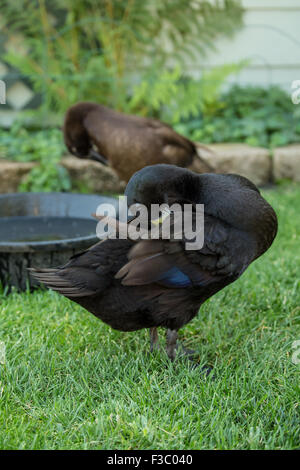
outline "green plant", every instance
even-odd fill
[[[279,87],[273,86],[269,88],[257,87],[244,87],[235,85],[221,95],[219,99],[219,106],[210,113],[203,112],[193,119],[184,120],[176,126],[177,130],[194,140],[208,143],[221,142],[241,142],[273,148],[279,146],[300,141],[300,108],[292,103],[289,95]]]
[[[45,192],[68,191],[71,189],[71,184],[69,176],[67,170],[55,161],[51,161],[46,163],[43,160],[39,165],[33,168],[25,179],[19,187],[19,191]]]
[[[6,130],[0,130],[0,152],[1,156],[12,160],[25,162],[34,161],[38,163],[31,171],[19,188],[22,191],[66,191],[71,189],[71,185],[69,176],[66,170],[59,164],[65,148],[63,143],[61,131],[58,129],[52,129],[36,131],[29,131],[23,127],[21,123],[17,122],[13,126],[8,133]]]
[[[33,82],[35,90],[43,95],[44,105],[47,110],[64,111],[77,100],[94,100],[121,110],[125,110],[132,91],[132,83],[137,74],[152,73],[154,56],[160,71],[171,57],[173,63],[183,65],[186,59],[214,47],[214,39],[221,35],[230,35],[241,23],[243,11],[238,0],[209,1],[205,0],[142,0],[87,0],[83,1],[57,0],[51,2],[51,7],[43,0],[21,0],[14,2],[2,0],[1,13],[4,22],[3,31],[9,36],[21,33],[23,38],[22,48],[9,51],[4,58]],[[21,53],[25,46],[27,54]]]
[[[139,111],[140,114],[151,115],[157,116],[163,121],[173,125],[177,124],[182,120],[186,120],[198,115],[201,111],[204,115],[211,114],[220,107],[219,97],[222,85],[227,77],[232,74],[239,72],[246,64],[245,60],[235,64],[228,64],[216,67],[203,73],[200,79],[196,79],[185,77],[179,65],[171,70],[165,70],[161,71],[158,66],[153,68],[151,75],[147,74],[133,89],[132,96],[127,105],[127,111],[134,113]]]

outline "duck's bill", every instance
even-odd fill
[[[161,211],[161,215],[160,217],[156,219],[152,219],[151,222],[152,225],[157,226],[163,223],[166,219],[170,217],[171,212],[170,209],[166,208],[165,208]]]
[[[92,149],[91,149],[89,153],[89,158],[92,160],[97,161],[107,166],[108,166],[108,162],[106,158],[99,154],[96,150]]]

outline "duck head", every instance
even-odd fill
[[[86,102],[82,102],[70,107],[66,115],[63,127],[64,138],[65,144],[71,154],[79,158],[96,160],[104,164],[103,159],[98,152],[96,147],[91,140],[89,135],[85,127],[84,121],[88,113],[97,108],[97,104]]]
[[[129,207],[134,204],[143,204],[149,209],[152,204],[161,204],[165,203],[171,206],[174,202],[183,203],[192,203],[197,201],[199,193],[199,180],[198,175],[189,170],[174,165],[162,164],[158,164],[145,167],[134,174],[128,182],[125,192],[125,196],[127,196],[127,203]]]

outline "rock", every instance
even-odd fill
[[[205,147],[203,151],[203,147],[198,146],[197,148],[198,156],[200,158],[195,157],[193,160],[192,164],[187,167],[188,169],[197,173],[205,173],[212,172],[214,171],[212,167],[206,161],[210,159],[209,158],[205,159],[206,154],[210,156],[209,148]],[[202,159],[203,155],[205,157]]]
[[[126,184],[118,179],[117,175],[111,168],[89,160],[81,160],[77,158],[69,156],[62,159],[61,164],[66,168],[70,175],[73,185],[80,188],[80,183],[83,183],[90,191],[101,194],[106,193],[116,194],[124,191]],[[0,158],[0,193],[6,193],[17,192],[19,185],[37,163],[33,162],[19,162],[11,161]]]
[[[300,182],[300,144],[293,144],[284,147],[280,147],[275,149],[273,155],[273,174],[274,180],[286,179],[290,179],[297,182]]]
[[[18,191],[18,187],[24,178],[31,170],[36,164],[33,162],[16,162],[10,161],[0,158],[0,193],[10,193]]]
[[[199,153],[203,159],[211,168],[210,172],[221,173],[235,173],[246,177],[257,185],[263,185],[269,182],[271,178],[271,174],[272,162],[269,150],[261,147],[252,147],[246,144],[230,143],[223,143],[221,144],[217,144],[207,145],[208,149],[212,151],[212,154],[199,146]]]
[[[80,159],[70,156],[63,158],[61,164],[66,168],[69,173],[73,183],[83,183],[87,188],[93,192],[101,194],[106,193],[111,193],[115,194],[119,193],[123,193],[126,183],[119,180],[118,177],[112,168],[90,160]]]

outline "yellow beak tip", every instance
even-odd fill
[[[156,226],[162,223],[163,221],[162,217],[159,218],[151,221],[152,224]]]

